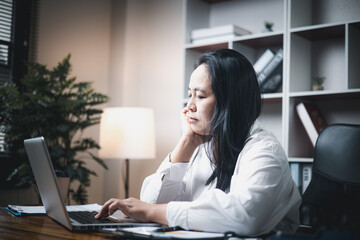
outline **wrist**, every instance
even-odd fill
[[[150,222],[155,222],[167,225],[168,223],[167,219],[166,218],[166,210],[167,204],[152,204],[152,206],[148,208],[148,211],[147,218],[149,221]]]

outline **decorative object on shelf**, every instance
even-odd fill
[[[319,135],[321,131],[327,127],[327,123],[324,117],[317,106],[313,104],[309,103],[301,102],[296,106],[296,110],[301,122],[305,129],[308,136],[314,148],[315,147],[316,142]]]
[[[101,148],[99,152],[99,157],[110,159],[125,159],[125,177],[124,182],[125,198],[129,198],[129,159],[151,159],[155,158],[155,138],[154,117],[153,110],[148,108],[135,108],[114,107],[110,108],[105,108],[103,112],[100,127],[100,144]]]
[[[100,115],[103,111],[94,107],[108,102],[108,97],[100,93],[96,93],[91,86],[91,82],[76,82],[76,77],[70,77],[71,66],[69,54],[50,71],[45,65],[33,62],[29,63],[28,72],[21,81],[23,91],[13,84],[7,84],[0,89],[0,126],[4,126],[5,140],[5,150],[12,154],[12,161],[18,161],[17,166],[8,178],[16,186],[35,186],[33,174],[26,156],[23,141],[28,138],[43,136],[46,140],[55,170],[59,170],[70,175],[70,186],[66,199],[69,204],[70,197],[79,204],[87,203],[87,192],[86,187],[90,186],[90,176],[96,176],[95,172],[85,166],[88,159],[94,160],[104,168],[108,169],[102,159],[97,157],[92,151],[100,148],[97,142],[91,138],[82,135],[85,129],[100,123]]]
[[[273,22],[265,21],[264,23],[264,27],[265,27],[263,31],[261,32],[271,32],[274,30],[272,29],[274,24]]]
[[[194,29],[196,30],[191,31],[191,40],[193,44],[204,44],[216,42],[221,41],[228,41],[234,38],[234,37],[251,34],[251,32],[236,25],[232,24],[231,25],[227,25],[208,28]]]
[[[313,85],[312,87],[313,91],[324,90],[323,84],[326,78],[325,77],[315,76],[317,77],[313,77]]]

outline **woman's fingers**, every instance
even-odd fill
[[[107,217],[111,215],[118,209],[117,206],[117,202],[121,200],[117,199],[110,199],[105,203],[99,212],[95,217],[97,219]]]

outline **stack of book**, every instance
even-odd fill
[[[282,72],[283,50],[279,49],[276,53],[269,49],[268,48],[254,64],[254,69],[257,75],[259,83],[260,88],[262,93],[270,93],[278,91],[281,85],[282,81]]]
[[[228,41],[233,39],[233,38],[238,36],[250,34],[251,32],[238,26],[231,24],[232,25],[227,25],[214,27],[210,28],[205,28],[193,30],[191,33],[191,40],[193,44],[207,44],[217,42]]]

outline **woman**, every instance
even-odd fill
[[[157,222],[187,229],[221,232],[231,231],[241,235],[254,236],[268,233],[273,230],[294,231],[298,225],[298,209],[301,198],[290,174],[287,158],[280,144],[272,134],[263,130],[256,121],[261,111],[261,97],[256,75],[250,62],[238,52],[227,48],[206,53],[199,59],[191,76],[189,86],[189,102],[182,112],[182,135],[177,145],[162,163],[156,173],[146,178],[141,191],[141,201],[133,198],[123,200],[112,199],[105,203],[97,217],[107,216],[119,209],[127,216],[146,222]]]

